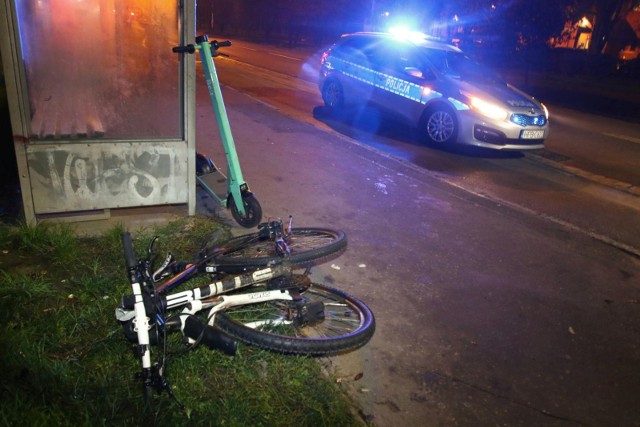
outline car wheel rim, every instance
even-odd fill
[[[451,115],[443,111],[437,111],[429,117],[427,125],[427,133],[431,139],[437,142],[446,142],[453,134],[455,126]]]

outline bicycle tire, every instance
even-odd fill
[[[290,307],[291,301],[275,301],[230,308],[215,315],[215,325],[234,339],[247,344],[286,354],[295,354],[315,356],[326,356],[339,354],[354,350],[366,344],[375,333],[375,319],[371,310],[360,300],[340,290],[315,283],[311,283],[301,294],[307,301],[324,301],[324,316],[322,320],[311,324],[293,325],[295,324],[273,326],[270,322],[281,317]],[[267,322],[262,329],[254,329],[246,325],[250,321],[258,321]]]
[[[347,242],[346,234],[342,231],[328,228],[305,227],[292,229],[288,244],[292,252],[287,256],[283,256],[277,253],[274,241],[268,238],[262,237],[259,232],[244,235],[232,238],[218,245],[209,257],[207,264],[215,266],[216,271],[230,273],[235,273],[264,267],[285,262],[294,267],[307,267],[325,261],[338,255],[346,248]]]

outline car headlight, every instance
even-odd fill
[[[506,110],[499,106],[492,104],[481,99],[476,97],[470,97],[470,103],[471,107],[483,115],[492,119],[501,120],[506,120],[509,114]]]

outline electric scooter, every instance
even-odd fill
[[[244,181],[227,114],[221,91],[220,85],[213,60],[213,57],[218,55],[218,48],[231,46],[231,42],[214,40],[210,42],[207,35],[196,36],[195,44],[173,47],[172,51],[176,53],[185,53],[192,54],[198,51],[200,56],[209,93],[215,114],[227,162],[227,176],[223,174],[209,158],[199,153],[196,156],[196,180],[203,189],[223,206],[230,209],[233,218],[240,225],[247,228],[257,227],[262,218],[262,210],[258,201],[250,190],[248,184]]]

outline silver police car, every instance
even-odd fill
[[[544,105],[531,96],[500,80],[491,70],[472,60],[456,47],[422,36],[400,36],[387,33],[355,33],[345,35],[322,55],[319,86],[325,105],[333,110],[339,110],[346,106],[367,103],[391,112],[418,128],[422,140],[435,144],[459,143],[500,150],[523,150],[542,149],[549,133],[548,112]]]

